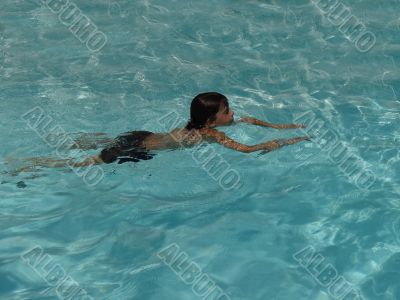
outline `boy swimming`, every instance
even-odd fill
[[[214,92],[198,94],[191,102],[190,113],[190,119],[184,128],[175,128],[171,132],[163,133],[155,133],[148,131],[134,131],[125,133],[120,135],[114,139],[109,138],[103,133],[98,133],[94,135],[100,137],[99,143],[93,142],[89,142],[83,138],[81,141],[75,144],[75,148],[88,149],[96,149],[100,143],[108,145],[97,155],[89,157],[80,162],[71,162],[71,159],[32,158],[28,160],[36,166],[49,167],[62,167],[66,166],[81,167],[97,164],[117,162],[119,164],[127,162],[136,162],[153,158],[155,154],[151,152],[155,150],[172,149],[176,149],[182,147],[191,147],[203,141],[211,143],[218,143],[228,148],[245,153],[249,153],[262,150],[268,152],[282,147],[288,145],[311,139],[307,136],[303,136],[287,139],[277,139],[254,145],[246,145],[238,142],[226,136],[224,132],[220,131],[214,128],[221,126],[228,126],[242,122],[254,125],[280,129],[303,128],[305,125],[289,124],[274,124],[248,117],[243,117],[235,122],[233,118],[234,114],[229,105],[228,100],[224,95]]]

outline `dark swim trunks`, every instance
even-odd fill
[[[119,158],[118,164],[121,164],[125,162],[137,162],[141,160],[147,160],[152,159],[155,154],[149,153],[149,152],[142,143],[144,139],[152,133],[148,131],[133,131],[124,133],[116,138],[112,144],[108,147],[102,150],[100,154],[100,158],[106,163],[110,163],[114,162]]]

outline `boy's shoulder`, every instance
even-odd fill
[[[207,128],[202,128],[200,131],[203,138],[209,141],[217,141],[225,138],[226,137],[225,133],[214,128],[209,128],[209,127]]]

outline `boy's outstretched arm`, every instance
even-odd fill
[[[254,145],[248,145],[242,144],[226,136],[225,133],[218,131],[214,129],[209,129],[207,133],[207,139],[212,142],[216,142],[228,148],[230,148],[240,152],[249,153],[261,150],[264,150],[264,152],[268,152],[282,147],[288,145],[297,143],[306,140],[310,140],[310,137],[306,136],[293,138],[289,139],[277,139],[269,141]]]
[[[236,122],[242,122],[254,125],[269,127],[277,129],[286,129],[301,128],[305,128],[305,125],[301,124],[275,124],[264,121],[259,120],[251,117],[243,117]]]

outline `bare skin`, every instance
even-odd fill
[[[238,121],[234,123],[233,116],[234,114],[231,109],[221,107],[214,120],[208,121],[205,127],[198,130],[193,130],[189,131],[184,128],[177,128],[169,133],[163,134],[155,134],[150,136],[143,141],[147,149],[152,150],[156,150],[172,148],[177,148],[183,146],[192,146],[203,140],[209,142],[215,142],[227,147],[241,152],[248,153],[261,150],[270,151],[277,149],[286,145],[297,143],[304,140],[309,140],[310,138],[306,136],[293,138],[285,140],[281,139],[277,139],[254,145],[248,145],[242,144],[228,137],[222,132],[215,129],[218,126],[230,126],[241,122],[254,125],[279,129],[284,129],[303,128],[306,126],[299,124],[274,124],[248,117],[243,117]]]
[[[246,145],[238,142],[226,136],[224,132],[219,131],[214,127],[225,126],[231,126],[242,122],[248,124],[279,129],[283,129],[304,128],[306,126],[299,124],[273,124],[250,117],[243,117],[235,123],[233,118],[234,112],[230,109],[221,105],[220,109],[213,120],[208,120],[204,128],[188,130],[184,128],[176,128],[170,132],[166,133],[155,133],[149,136],[143,141],[143,145],[149,150],[177,149],[183,147],[191,147],[203,141],[211,143],[218,143],[228,148],[245,153],[249,153],[262,150],[265,152],[273,151],[284,146],[294,144],[306,140],[310,140],[310,137],[306,136],[297,137],[289,139],[277,139],[268,141],[254,145]],[[104,163],[98,154],[87,158],[80,162],[73,162],[69,159],[30,158],[25,160],[31,162],[34,166],[51,167],[55,168],[68,166],[73,167],[84,167]],[[97,149],[99,144],[104,145],[112,142],[113,139],[108,137],[105,133],[96,133],[83,136],[76,143],[73,148],[88,150],[89,149]],[[18,171],[24,171],[31,170],[32,166],[19,169]]]

